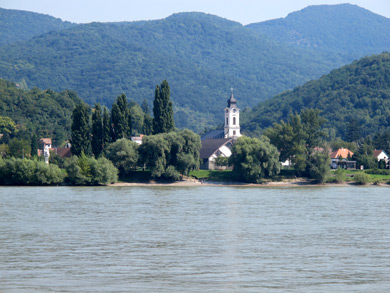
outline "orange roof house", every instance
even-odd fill
[[[351,158],[352,157],[354,153],[352,152],[348,149],[344,148],[341,148],[331,153],[331,158],[333,159],[337,159],[341,157],[341,158],[346,159],[349,157]]]
[[[52,143],[52,139],[50,138],[41,138],[40,141],[41,144],[44,145],[49,145],[49,149],[51,147]]]

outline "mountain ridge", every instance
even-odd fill
[[[0,46],[0,77],[16,81],[26,80],[26,84],[61,91],[69,89],[75,90],[89,105],[98,102],[110,106],[115,98],[122,93],[139,103],[146,98],[151,104],[154,94],[154,87],[165,79],[170,83],[175,110],[175,118],[179,127],[186,127],[198,131],[219,124],[223,118],[221,113],[230,90],[233,86],[241,108],[251,107],[281,92],[319,77],[344,64],[368,54],[367,52],[354,52],[354,42],[347,43],[352,48],[335,50],[326,47],[318,50],[314,48],[279,42],[274,35],[256,31],[239,23],[210,14],[195,12],[175,13],[164,19],[147,21],[77,24],[63,30],[46,32],[26,41]],[[384,18],[360,8],[351,5],[341,6],[335,5],[332,9],[342,8],[353,11],[358,10],[364,23],[364,15],[369,14],[368,18]],[[383,28],[371,37],[378,39],[389,29],[390,25]],[[372,42],[374,54],[382,52],[382,46],[375,47],[376,42]],[[319,5],[316,9],[323,9],[324,15],[329,10]],[[350,18],[354,16],[352,12],[344,14]],[[322,43],[327,43],[326,33]],[[384,45],[387,49],[387,38]]]

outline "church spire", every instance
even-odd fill
[[[234,90],[235,89],[231,88],[231,93],[230,97],[227,102],[228,104],[229,109],[231,106],[231,104],[236,104],[237,102],[237,101],[234,97]]]

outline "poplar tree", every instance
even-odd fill
[[[161,84],[161,86],[156,86],[154,103],[153,106],[153,112],[154,116],[153,125],[153,130],[154,134],[163,133],[174,131],[175,128],[173,114],[173,105],[170,99],[170,89],[167,81],[165,79]]]
[[[31,155],[32,157],[36,157],[37,156],[38,144],[38,137],[34,134],[31,139]]]
[[[130,115],[128,107],[126,95],[122,93],[122,95],[118,97],[116,101],[113,105],[111,114],[112,130],[112,140],[114,143],[117,139],[130,137],[131,133],[131,122],[129,123],[130,119]]]
[[[103,149],[103,128],[102,113],[102,109],[100,104],[96,104],[95,107],[94,111],[92,115],[92,144],[91,142],[92,147],[92,151],[95,157],[97,158],[102,153]]]
[[[109,112],[107,108],[105,106],[103,109],[103,113],[102,124],[103,122],[102,129],[103,136],[102,141],[102,145],[103,151],[105,150],[108,145],[111,141],[111,124]]]
[[[149,108],[149,104],[147,100],[145,99],[144,99],[141,106],[142,110],[145,114],[151,114],[148,112],[150,112]]]
[[[90,134],[90,128],[89,119],[88,106],[84,103],[79,103],[75,108],[72,114],[71,137],[71,151],[73,155],[79,156],[83,153],[89,156],[91,147]]]

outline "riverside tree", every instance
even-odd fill
[[[106,148],[111,142],[111,124],[109,112],[107,108],[105,107],[104,106],[103,110],[102,127],[103,129],[102,146],[104,152]]]
[[[89,155],[91,152],[90,129],[89,119],[89,111],[88,106],[84,103],[79,103],[75,108],[72,114],[72,119],[71,132],[72,130],[71,139],[71,151],[73,155],[79,156],[83,153]]]
[[[111,144],[108,146],[106,154],[107,158],[112,161],[115,167],[118,168],[120,175],[123,176],[129,175],[130,172],[136,169],[137,164],[138,160],[138,153],[137,151],[138,147],[137,143],[134,142],[125,138],[122,138]]]
[[[153,112],[154,116],[153,123],[153,134],[165,133],[173,131],[175,128],[173,113],[173,105],[170,99],[170,89],[167,81],[165,79],[159,87],[157,84],[155,91],[155,97],[153,107]]]
[[[253,138],[242,136],[234,143],[232,150],[232,154],[229,159],[229,164],[233,166],[233,173],[239,178],[247,182],[258,183],[263,177],[271,177],[278,174],[280,171],[279,154],[275,146],[271,144],[268,138],[263,136],[261,139]]]
[[[116,101],[112,106],[111,116],[112,128],[112,142],[122,138],[129,138],[131,135],[131,130],[130,113],[128,107],[127,99],[125,94],[123,94],[118,97]]]
[[[100,104],[96,104],[92,116],[92,140],[91,144],[92,148],[92,152],[95,157],[99,157],[103,150],[103,126],[102,113],[102,109]]]
[[[190,170],[197,168],[199,165],[199,153],[201,146],[200,137],[188,129],[178,132],[162,133],[157,135],[145,136],[142,144],[139,148],[140,161],[146,165],[152,172],[152,176],[156,178],[162,177],[169,179],[178,179],[179,172],[183,174],[188,174]]]
[[[292,115],[287,123],[282,122],[273,126],[265,131],[265,135],[270,138],[271,143],[276,146],[280,153],[280,159],[283,161],[289,159],[292,163],[295,169],[300,173],[318,181],[322,181],[322,177],[317,174],[321,170],[326,173],[329,168],[329,162],[324,158],[328,155],[325,146],[321,149],[317,148],[323,144],[325,133],[322,129],[322,125],[327,121],[320,116],[320,111],[317,109],[303,109],[300,114]]]

